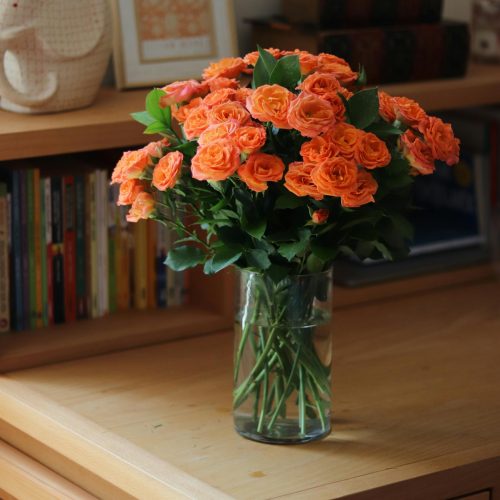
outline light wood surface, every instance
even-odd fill
[[[97,500],[95,496],[89,494],[47,468],[0,440],[0,492],[0,498],[15,498],[21,500],[93,500]]]
[[[241,439],[233,432],[231,417],[231,376],[232,334],[222,333],[11,373],[0,378],[1,437],[36,458],[48,457],[52,469],[99,496],[95,479],[83,476],[78,483],[73,476],[79,464],[103,480],[135,458],[133,480],[151,481],[166,492],[177,476],[169,467],[187,474],[184,487],[206,485],[236,498],[275,498],[318,499],[351,497],[357,499],[421,499],[450,498],[500,486],[500,387],[500,320],[499,309],[500,283],[493,281],[414,294],[338,310],[335,314],[334,351],[334,432],[325,441],[292,447],[262,445]],[[51,449],[56,457],[46,453]]]
[[[0,110],[0,160],[6,160],[119,147],[126,147],[145,143],[152,137],[142,135],[143,127],[130,118],[130,113],[144,109],[144,100],[148,89],[121,92],[105,87],[100,92],[95,103],[89,108],[62,113],[45,115],[22,115]],[[429,111],[459,108],[500,102],[500,66],[471,64],[467,77],[459,79],[436,80],[402,84],[386,85],[382,87],[393,95],[402,95],[416,99]]]

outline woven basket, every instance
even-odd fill
[[[12,111],[26,113],[46,113],[78,108],[90,105],[95,98],[104,75],[111,52],[112,26],[107,0],[17,0],[0,0],[0,107]]]

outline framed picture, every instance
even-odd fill
[[[237,46],[233,5],[232,0],[111,0],[114,22],[114,63],[116,84],[118,88],[142,87],[156,85],[163,85],[172,81],[199,78],[203,69],[211,62],[218,59],[237,55],[238,50]]]

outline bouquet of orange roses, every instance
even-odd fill
[[[458,161],[459,145],[449,124],[429,115],[414,101],[404,97],[393,97],[375,88],[364,88],[364,71],[354,72],[344,60],[333,55],[262,48],[241,58],[225,58],[206,67],[201,81],[192,80],[176,82],[148,93],[145,111],[132,114],[135,119],[146,126],[145,134],[161,134],[161,139],[141,149],[124,153],[113,173],[112,182],[120,183],[119,205],[131,205],[128,221],[150,218],[174,228],[179,236],[165,263],[176,271],[202,264],[207,275],[233,265],[264,277],[266,290],[257,295],[254,316],[267,324],[265,333],[243,325],[235,368],[235,409],[253,397],[254,431],[278,436],[277,422],[286,420],[285,403],[293,397],[299,402],[298,434],[307,435],[307,417],[318,420],[325,429],[328,404],[329,374],[311,343],[297,337],[284,323],[291,310],[306,323],[322,294],[302,288],[293,308],[284,296],[291,290],[287,280],[328,270],[339,255],[390,259],[406,256],[413,229],[404,216],[411,203],[411,186],[414,176],[434,173],[436,161],[452,165]],[[249,339],[253,368],[243,378],[240,372]],[[189,226],[184,215],[191,214]]]

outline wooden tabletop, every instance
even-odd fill
[[[171,494],[201,498],[271,498],[314,499],[339,498],[357,493],[356,498],[448,498],[492,486],[500,476],[500,282],[485,282],[383,300],[340,310],[335,313],[334,352],[334,402],[333,433],[324,441],[298,446],[274,446],[259,444],[242,439],[232,430],[231,409],[232,334],[228,332],[10,373],[0,379],[0,436],[94,495],[109,498],[125,498],[129,495],[144,498],[163,498]],[[409,483],[415,495],[401,493]]]

